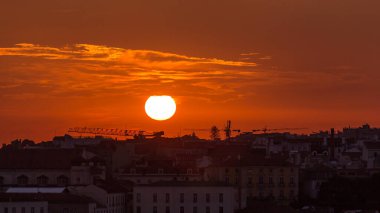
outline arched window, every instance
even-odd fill
[[[57,184],[61,186],[65,186],[69,184],[69,179],[68,177],[64,175],[61,175],[57,177]]]
[[[48,177],[44,175],[40,175],[42,176],[37,177],[37,184],[40,185],[48,185]]]
[[[21,175],[17,177],[17,184],[20,185],[27,185],[29,180],[29,178],[25,175]]]

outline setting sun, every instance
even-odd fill
[[[170,118],[175,114],[176,108],[176,104],[174,100],[171,96],[150,96],[147,100],[145,104],[145,110],[148,116],[153,119],[163,121],[161,120],[166,120]]]

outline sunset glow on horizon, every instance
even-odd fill
[[[149,131],[165,131],[165,136],[175,136],[192,133],[181,130],[192,128],[209,128],[215,124],[222,130],[227,120],[232,120],[233,127],[245,131],[262,128],[306,127],[305,133],[331,128],[340,128],[368,123],[374,126],[379,125],[380,93],[379,50],[380,24],[380,1],[372,0],[361,2],[352,0],[342,1],[332,1],[322,0],[317,2],[297,0],[291,2],[270,0],[202,1],[179,1],[175,0],[153,1],[95,1],[90,3],[82,0],[58,3],[45,0],[34,2],[5,1],[0,9],[0,143],[8,143],[15,138],[29,138],[35,140],[50,140],[53,136],[65,134],[68,128],[74,126],[84,126],[98,128],[136,128]],[[158,122],[147,116],[144,108],[146,99],[155,94],[167,94],[175,98],[176,107],[175,115],[164,122]]]

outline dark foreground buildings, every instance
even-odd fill
[[[69,136],[56,137],[53,141],[36,144],[30,141],[14,141],[0,150],[0,213],[80,213],[84,212],[97,213],[221,213],[244,212],[359,212],[355,210],[374,212],[379,209],[378,195],[380,191],[380,140],[380,131],[367,125],[357,128],[346,128],[341,132],[322,132],[309,135],[295,135],[287,133],[266,133],[262,134],[242,133],[226,141],[212,141],[200,139],[194,136],[186,136],[178,138],[165,138],[159,137],[148,139],[136,138],[131,140],[119,141],[101,137],[89,138],[77,138]]]

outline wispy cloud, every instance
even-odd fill
[[[38,57],[55,60],[75,60],[94,61],[117,62],[123,64],[131,64],[142,67],[153,67],[167,69],[177,68],[182,66],[186,67],[203,65],[214,66],[246,67],[255,67],[257,63],[249,62],[235,61],[212,58],[207,58],[195,57],[165,52],[149,50],[136,50],[88,44],[77,44],[72,46],[68,46],[60,48],[44,46],[27,43],[20,43],[15,45],[15,47],[4,48],[0,48],[0,55],[17,56]]]
[[[244,56],[255,56],[261,54],[257,52],[250,52],[248,53],[242,53],[239,55]]]
[[[238,86],[234,85],[237,79],[245,79],[246,84],[257,74],[253,71],[257,65],[253,62],[240,61],[190,56],[152,50],[136,50],[88,44],[79,44],[61,47],[53,47],[27,43],[19,43],[12,47],[6,47],[0,48],[0,56],[10,56],[13,62],[12,64],[4,65],[2,71],[4,82],[0,88],[3,92],[3,96],[28,97],[56,95],[65,96],[76,95],[91,96],[99,96],[109,94],[131,94],[135,95],[142,94],[150,90],[157,92],[170,92],[189,95],[196,97],[200,95],[200,90],[204,97],[214,97],[216,93],[221,96],[226,93],[231,94],[237,91]],[[48,87],[46,93],[41,92]],[[237,85],[242,85],[241,80]],[[223,87],[217,85],[228,85]],[[177,90],[174,88],[182,88]]]

